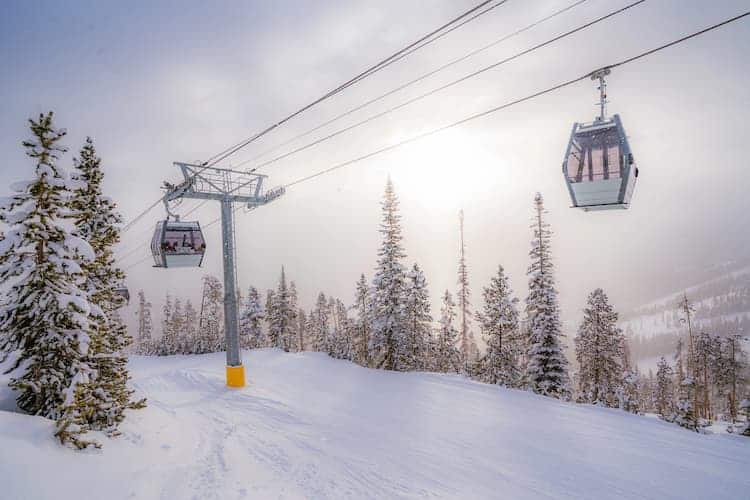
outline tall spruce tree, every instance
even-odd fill
[[[124,411],[129,408],[143,407],[143,401],[131,402],[133,391],[126,386],[129,379],[125,350],[132,341],[117,311],[124,304],[124,300],[117,292],[125,277],[124,272],[115,265],[113,248],[120,240],[119,224],[123,222],[114,202],[103,194],[102,183],[104,175],[93,142],[89,136],[80,151],[79,158],[74,161],[73,178],[80,184],[73,192],[69,207],[79,236],[88,241],[94,253],[94,259],[82,263],[90,302],[96,306],[91,313],[92,339],[88,355],[88,363],[93,371],[88,383],[79,389],[90,393],[78,400],[87,402],[71,411],[79,428],[84,423],[90,428],[116,434],[118,425],[124,418]],[[60,429],[67,426],[64,421],[59,424]],[[68,431],[60,430],[61,435]]]
[[[0,201],[0,221],[8,226],[0,244],[0,285],[5,291],[0,300],[0,349],[5,355],[14,353],[7,373],[13,373],[9,386],[18,392],[17,404],[21,411],[58,420],[64,417],[67,422],[79,417],[71,412],[82,406],[84,394],[78,387],[89,383],[94,375],[89,356],[93,330],[92,315],[101,313],[91,302],[85,270],[81,268],[97,258],[90,245],[73,231],[72,216],[69,206],[73,191],[80,183],[71,180],[66,171],[56,163],[66,149],[59,144],[66,131],[54,128],[52,112],[29,121],[33,137],[23,142],[27,154],[35,163],[33,179],[12,184],[13,195]],[[92,444],[79,437],[87,428],[67,429],[73,424],[67,423],[64,429],[58,428],[58,437],[82,447]]]
[[[588,297],[583,320],[579,327],[577,335],[574,340],[576,356],[579,366],[579,399],[584,402],[614,407],[619,404],[618,394],[622,386],[624,370],[623,361],[624,337],[621,330],[617,325],[618,315],[609,302],[607,296],[601,288],[596,288]]]
[[[460,229],[460,248],[457,278],[458,291],[457,292],[459,316],[460,321],[459,326],[459,348],[461,356],[465,371],[475,361],[478,351],[471,326],[471,320],[472,316],[470,299],[471,295],[468,272],[465,255],[464,228],[464,214],[462,209],[459,213]]]
[[[378,260],[373,281],[372,314],[373,318],[369,349],[371,362],[373,367],[389,370],[401,370],[405,368],[399,363],[398,354],[404,343],[405,331],[405,316],[404,312],[405,300],[404,294],[406,279],[406,273],[403,263],[406,255],[402,245],[401,219],[398,201],[390,177],[387,182],[382,207],[382,219],[380,230],[382,241],[378,254]]]
[[[405,317],[406,323],[404,347],[399,353],[401,366],[405,369],[412,370],[424,370],[427,363],[428,349],[428,344],[431,333],[433,319],[430,313],[430,302],[426,279],[422,269],[415,263],[407,276],[405,304]]]
[[[548,396],[565,399],[569,397],[568,363],[563,351],[560,314],[554,277],[554,268],[551,255],[551,231],[548,224],[544,219],[545,211],[541,193],[537,193],[534,199],[535,212],[532,225],[533,235],[531,249],[529,254],[531,263],[527,273],[529,280],[529,292],[526,300],[528,360],[527,365],[527,380],[532,390],[537,393]]]
[[[507,277],[502,266],[498,266],[498,274],[492,278],[489,286],[484,288],[483,294],[484,302],[483,311],[477,316],[487,344],[486,354],[482,360],[480,378],[483,382],[511,387],[516,387],[520,384],[521,376],[519,361],[520,350],[519,337],[519,315],[517,307],[518,299],[512,296],[512,291]]]

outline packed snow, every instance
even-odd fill
[[[456,375],[375,371],[317,353],[289,353],[269,349],[244,352],[248,387],[231,390],[224,386],[224,353],[197,356],[133,357],[129,363],[135,389],[149,400],[147,409],[131,412],[121,428],[123,435],[115,439],[102,438],[103,450],[78,452],[60,446],[53,438],[53,422],[40,418],[0,410],[0,497],[10,499],[85,499],[386,498],[631,499],[745,499],[750,487],[750,439],[724,433],[700,435],[653,418],[633,415],[619,410],[566,403],[525,392],[477,383]],[[6,389],[0,389],[0,401],[6,410],[12,400]]]

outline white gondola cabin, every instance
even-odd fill
[[[187,222],[166,220],[158,222],[152,239],[151,248],[155,267],[171,268],[180,267],[199,267],[202,263],[206,247],[202,231],[197,221]]]
[[[573,206],[586,210],[627,209],[630,204],[638,173],[621,119],[617,114],[607,119],[605,110],[606,98],[604,76],[610,73],[608,69],[592,75],[592,79],[599,79],[601,96],[601,114],[593,123],[587,124],[574,123],[562,168]]]

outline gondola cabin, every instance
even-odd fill
[[[129,304],[130,300],[130,296],[128,288],[123,285],[124,286],[119,286],[114,289],[114,292],[116,296],[120,298],[127,304]]]
[[[629,207],[638,173],[619,114],[607,119],[598,119],[590,124],[574,124],[563,165],[563,172],[574,207],[590,210],[601,210],[618,208],[625,209]]]
[[[171,268],[182,267],[199,267],[202,263],[206,247],[202,231],[197,221],[187,222],[167,220],[158,222],[153,236],[151,246],[155,267]]]

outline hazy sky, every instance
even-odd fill
[[[622,310],[683,285],[692,271],[724,260],[748,258],[748,115],[750,111],[750,20],[745,20],[614,71],[609,81],[610,112],[621,114],[641,173],[630,211],[585,213],[571,209],[560,168],[572,123],[595,117],[596,84],[586,81],[295,187],[283,198],[253,213],[237,213],[239,285],[272,288],[283,264],[308,308],[320,289],[350,302],[359,273],[372,277],[379,240],[380,200],[389,173],[400,197],[408,258],[423,265],[435,303],[442,289],[455,290],[459,209],[465,209],[467,252],[475,304],[499,263],[507,268],[517,295],[525,295],[533,193],[543,192],[555,236],[553,246],[564,316],[575,321],[590,289],[603,287]],[[74,150],[91,134],[105,165],[105,188],[129,219],[160,196],[160,182],[180,179],[172,161],[201,161],[272,123],[473,5],[471,0],[320,1],[41,2],[5,1],[0,6],[0,144],[0,194],[6,194],[8,183],[28,176],[32,167],[20,145],[28,117],[52,109],[59,125],[69,129],[67,144]],[[748,1],[651,0],[612,19],[265,169],[271,185],[281,184],[418,133],[580,75],[747,10]],[[243,161],[345,110],[575,1],[509,0],[506,4],[324,103],[236,156],[227,166]],[[624,1],[589,0],[565,14],[320,131],[317,137],[503,58],[628,3]],[[128,269],[130,291],[142,288],[158,304],[166,291],[196,297],[203,273],[220,274],[219,224],[206,230],[209,248],[203,269],[154,270],[148,260]],[[147,255],[151,230],[164,211],[159,207],[124,235],[120,256],[140,247],[121,264],[127,268]],[[210,204],[194,214],[204,224],[218,216],[218,207]],[[184,210],[198,202],[185,200]]]

